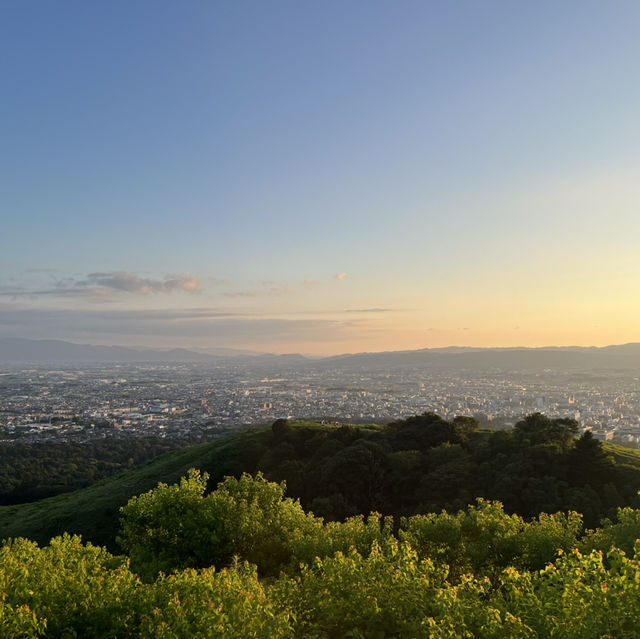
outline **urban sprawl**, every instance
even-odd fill
[[[364,371],[287,367],[269,370],[246,363],[211,366],[172,364],[107,364],[57,368],[17,366],[0,369],[0,440],[9,443],[15,441],[72,440],[153,435],[170,438],[209,438],[246,425],[267,424],[279,418],[368,423],[380,423],[430,411],[448,419],[458,415],[475,416],[484,428],[507,429],[523,416],[537,411],[552,417],[576,418],[582,431],[590,429],[598,439],[638,448],[640,441],[640,380],[630,375],[588,372],[528,371],[466,371],[407,369],[388,371]]]

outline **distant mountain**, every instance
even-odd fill
[[[121,362],[205,362],[220,359],[213,356],[178,348],[164,351],[148,350],[139,350],[117,346],[102,346],[71,343],[59,340],[34,340],[15,338],[0,338],[0,363],[56,363]]]
[[[298,354],[253,354],[252,352],[232,349],[221,349],[211,352],[198,352],[181,348],[166,349],[162,350],[146,348],[131,348],[116,346],[106,346],[79,344],[58,340],[34,340],[18,338],[0,338],[0,363],[28,363],[39,364],[62,363],[126,363],[197,362],[202,363],[245,362],[260,366],[278,364],[294,365],[307,363],[308,359]]]
[[[195,352],[210,355],[228,357],[243,357],[264,355],[264,352],[241,349],[219,347],[205,348],[198,348],[189,349]]]
[[[219,349],[213,352],[195,351],[181,348],[167,349],[131,348],[116,346],[101,346],[71,343],[59,340],[34,340],[14,338],[0,338],[0,363],[82,363],[181,362],[218,363],[231,362],[268,367],[280,366],[329,368],[334,367],[357,370],[366,369],[378,370],[404,368],[445,369],[471,369],[534,370],[551,369],[562,370],[617,369],[629,371],[635,369],[640,373],[640,343],[597,347],[491,348],[454,347],[400,351],[347,354],[313,360],[298,354],[261,354],[232,349]]]
[[[307,364],[310,360],[302,355],[293,353],[291,354],[282,354],[278,355],[272,354],[262,354],[253,358],[251,363],[255,363],[259,362],[267,364],[273,363],[277,363],[293,365]]]
[[[492,348],[470,348],[458,347],[341,355],[321,360],[318,365],[326,367],[334,366],[344,368],[365,369],[417,368],[480,369],[529,370],[551,369],[566,370],[589,369],[637,369],[640,374],[640,342],[630,344],[600,347]]]

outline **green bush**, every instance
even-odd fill
[[[582,527],[581,517],[576,513],[542,514],[530,523],[525,522],[519,515],[507,515],[499,502],[489,502],[479,498],[476,505],[455,515],[444,512],[438,514],[418,515],[402,520],[399,536],[417,550],[421,557],[428,558],[447,565],[454,580],[458,580],[463,574],[468,573],[495,578],[505,567],[512,566],[533,570],[540,569],[553,560],[560,549],[567,550],[576,547]]]
[[[123,509],[121,538],[144,582],[129,568],[129,560],[65,534],[43,547],[24,539],[9,540],[0,546],[0,638],[5,639],[131,638],[166,639],[230,637],[275,639],[314,638],[481,639],[526,638],[593,639],[611,637],[630,639],[638,636],[637,621],[640,608],[640,542],[636,542],[640,511],[621,509],[617,524],[610,523],[581,539],[582,519],[577,513],[542,515],[529,522],[504,512],[500,503],[480,500],[466,512],[419,515],[404,520],[396,536],[392,519],[376,514],[329,523],[304,512],[298,503],[284,497],[284,484],[269,483],[261,476],[224,480],[213,493],[205,496],[207,476],[192,470],[178,485],[159,487],[130,501]],[[607,552],[580,552],[579,548],[606,546]],[[208,562],[227,567],[195,569],[191,566]]]
[[[236,637],[245,639],[260,638],[278,639],[292,636],[288,611],[277,609],[268,596],[264,586],[258,579],[255,566],[242,564],[217,572],[212,568],[197,571],[188,569],[167,577],[163,576],[147,589],[148,596],[145,602],[148,611],[142,616],[140,628],[141,636],[151,639],[183,639],[187,637]]]
[[[22,539],[10,541],[0,548],[0,600],[5,609],[0,627],[2,638],[39,636],[46,626],[46,637],[70,637],[79,636],[90,638],[134,636],[136,607],[134,600],[138,580],[129,570],[127,561],[112,556],[106,550],[90,545],[83,545],[79,537],[66,535],[51,540],[48,546],[40,549],[35,543]],[[27,630],[19,631],[20,626]]]
[[[281,578],[274,587],[274,594],[281,607],[290,607],[296,622],[296,637],[415,637],[424,632],[437,609],[436,602],[437,595],[444,582],[445,572],[428,561],[419,561],[415,552],[407,545],[392,541],[382,547],[375,544],[368,557],[363,557],[354,549],[345,554],[338,552],[332,557],[316,560],[312,566],[304,566],[299,576]]]
[[[169,486],[160,484],[157,488],[131,500],[121,510],[121,529],[118,541],[131,558],[132,567],[147,580],[162,572],[192,567],[228,566],[235,555],[257,565],[261,575],[275,575],[292,560],[296,540],[313,534],[321,525],[320,521],[303,511],[299,502],[284,498],[285,484],[268,483],[259,472],[255,478],[245,474],[239,479],[229,477],[211,494],[204,496],[208,476],[191,469],[187,478],[183,478],[179,485]]]
[[[612,547],[616,547],[622,550],[628,555],[632,556],[637,542],[640,538],[640,510],[630,508],[619,508],[617,512],[617,522],[614,523],[609,520],[603,522],[602,528],[592,531],[586,536],[582,545],[582,550],[586,551],[595,550],[599,550],[605,553],[609,551]]]

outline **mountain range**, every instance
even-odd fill
[[[527,369],[609,369],[640,370],[640,343],[595,347],[489,348],[456,347],[349,354],[313,359],[297,354],[278,355],[231,349],[205,350],[131,348],[127,347],[79,344],[56,340],[34,340],[18,338],[0,338],[0,363],[8,364],[19,363],[47,364],[60,363],[76,364],[87,363],[153,363],[190,362],[206,364],[239,363],[254,365],[281,365],[307,367],[358,369],[433,368],[481,369],[497,368],[510,370]]]

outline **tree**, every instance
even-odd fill
[[[455,435],[461,444],[467,443],[472,434],[477,432],[479,428],[479,423],[477,419],[467,416],[456,416],[453,420],[452,424]]]
[[[238,479],[228,477],[208,496],[204,496],[208,476],[193,469],[175,486],[159,484],[157,488],[131,500],[121,510],[121,528],[118,542],[130,555],[133,569],[147,579],[153,578],[159,571],[166,572],[182,568],[215,566],[221,568],[230,564],[234,556],[255,563],[262,574],[275,574],[290,561],[292,542],[300,535],[310,534],[321,522],[303,511],[299,502],[284,498],[285,485],[268,482],[259,472],[255,477],[245,474]]]
[[[457,439],[454,426],[436,414],[432,413],[423,413],[422,415],[410,417],[406,419],[390,423],[388,427],[392,437],[395,450],[423,450],[446,442],[455,443]]]
[[[552,419],[540,413],[535,413],[525,417],[515,425],[515,431],[522,441],[526,441],[533,445],[547,443],[553,443],[558,445],[562,450],[566,450],[571,442],[577,434],[579,429],[578,423],[574,419],[560,418],[556,418]]]
[[[606,482],[608,476],[611,472],[613,468],[613,461],[604,450],[601,442],[594,437],[591,431],[586,431],[576,442],[571,452],[570,465],[572,473],[572,477],[575,483],[596,483],[600,484]]]
[[[288,419],[281,418],[274,421],[272,425],[272,433],[276,439],[280,439],[284,437],[290,433],[292,429]]]

